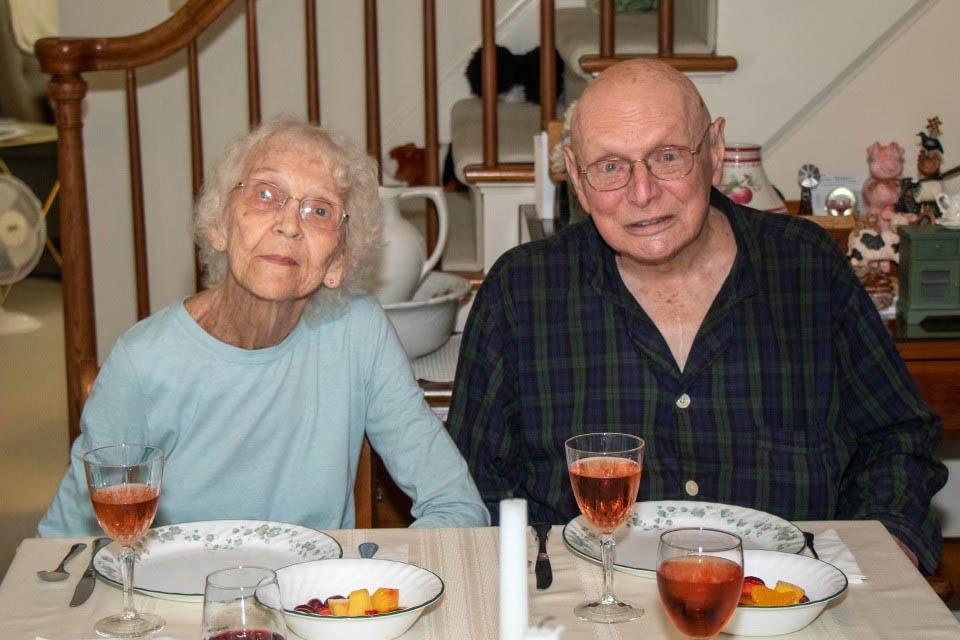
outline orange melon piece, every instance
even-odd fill
[[[379,587],[374,593],[371,598],[373,604],[373,608],[379,613],[386,613],[396,610],[399,606],[399,589]]]
[[[795,604],[799,598],[792,592],[782,592],[763,586],[755,586],[751,592],[751,596],[758,606],[785,606]]]
[[[774,587],[775,591],[783,593],[790,593],[795,594],[796,599],[794,604],[800,600],[805,594],[804,589],[794,584],[784,581],[778,581]]]

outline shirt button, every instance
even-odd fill
[[[688,480],[685,484],[685,489],[686,493],[690,496],[695,496],[698,494],[699,490],[698,484],[693,480]]]
[[[687,393],[684,393],[678,397],[676,401],[676,406],[679,408],[684,409],[690,406],[691,400]]]

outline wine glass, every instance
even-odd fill
[[[205,582],[202,629],[202,640],[283,640],[286,631],[277,577],[274,571],[264,568],[243,566],[219,570],[208,575]]]
[[[90,496],[97,519],[104,532],[123,546],[120,557],[123,588],[123,609],[121,613],[101,619],[95,624],[95,630],[100,636],[121,638],[136,637],[164,628],[165,620],[160,616],[137,612],[133,605],[132,595],[135,553],[132,547],[152,524],[157,508],[160,492],[165,452],[156,447],[132,444],[121,444],[90,450],[82,458]]]
[[[740,537],[731,533],[714,529],[692,527],[667,530],[660,537],[657,562],[657,582],[662,605],[674,626],[688,638],[702,639],[714,637],[729,622],[738,604],[743,584],[743,549]]]
[[[641,617],[644,612],[642,608],[622,602],[612,592],[612,577],[615,541],[612,534],[628,517],[636,501],[640,481],[645,440],[635,436],[617,433],[590,433],[569,438],[565,443],[566,458],[572,487],[581,513],[601,534],[601,556],[604,574],[603,592],[599,600],[581,603],[573,611],[582,620],[605,623],[619,623]]]

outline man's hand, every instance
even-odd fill
[[[918,567],[918,559],[916,555],[908,548],[906,544],[902,542],[898,537],[891,535],[894,540],[915,567]]]

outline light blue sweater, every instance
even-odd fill
[[[92,448],[124,442],[157,445],[167,453],[161,495],[154,526],[212,519],[264,519],[324,529],[354,526],[353,488],[362,440],[365,432],[399,487],[412,498],[415,527],[485,526],[490,519],[461,455],[444,428],[426,404],[400,344],[384,312],[371,297],[353,299],[342,316],[317,323],[302,320],[283,342],[271,348],[247,350],[227,345],[206,334],[179,301],[132,327],[116,344],[96,380],[81,419],[82,434],[72,446],[71,463],[50,506],[38,527],[39,536],[95,534],[100,531],[90,504],[81,455]]]

